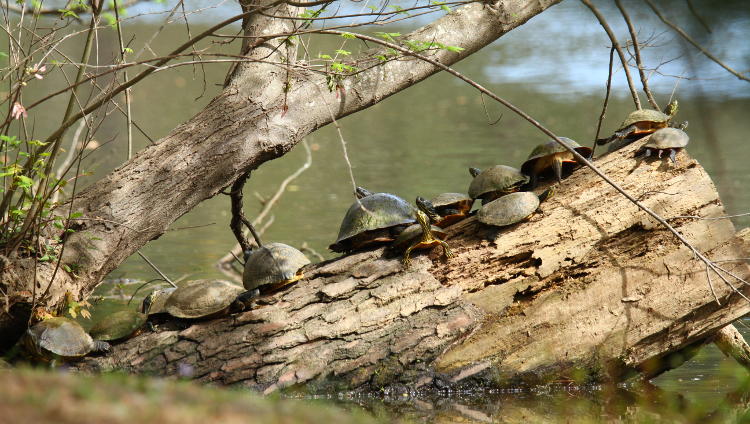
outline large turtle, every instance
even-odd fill
[[[497,165],[482,171],[477,168],[469,168],[470,174],[474,177],[469,187],[468,194],[473,199],[482,199],[482,205],[504,195],[517,191],[524,185],[529,182],[529,177],[525,175],[518,169],[504,165]]]
[[[108,315],[94,325],[89,332],[90,336],[97,340],[112,342],[121,341],[136,335],[144,328],[148,318],[146,314],[132,310],[121,310]]]
[[[596,140],[597,145],[603,145],[616,140],[621,140],[627,137],[631,141],[652,133],[658,129],[667,127],[670,121],[676,114],[678,110],[678,104],[677,100],[673,100],[665,108],[663,112],[651,109],[639,109],[632,112],[628,115],[611,137]]]
[[[275,291],[299,280],[303,277],[302,267],[310,263],[309,259],[300,251],[288,245],[281,243],[269,243],[251,251],[246,259],[243,275],[243,285],[248,290]]]
[[[223,280],[196,280],[179,287],[170,295],[165,304],[166,311],[171,315],[178,318],[193,319],[203,318],[208,319],[225,315],[235,309],[239,310],[243,309],[244,305],[240,296],[246,293],[244,288]]]
[[[537,145],[529,155],[528,159],[522,165],[521,170],[524,174],[529,176],[531,180],[530,185],[531,190],[536,187],[538,179],[551,171],[560,183],[564,172],[575,167],[579,164],[574,155],[568,150],[554,140],[549,141],[549,142]],[[572,139],[564,137],[559,137],[560,140],[586,158],[590,157],[592,150],[591,148],[582,146]]]
[[[95,340],[74,320],[63,317],[54,317],[42,321],[29,328],[22,337],[20,342],[25,351],[33,358],[54,363],[58,360],[66,361],[78,359],[92,352],[108,352],[111,346],[103,341]]]
[[[683,131],[687,126],[686,122],[679,128],[663,128],[654,132],[647,141],[636,154],[638,156],[643,155],[647,157],[656,154],[660,159],[665,152],[672,162],[676,164],[676,155],[678,151],[687,146],[689,139],[688,134]]]
[[[470,196],[460,193],[442,193],[428,201],[422,198],[422,201],[428,202],[440,217],[434,223],[436,227],[445,228],[467,217],[473,205],[474,201]]]
[[[415,222],[413,207],[402,198],[388,193],[371,193],[359,199],[351,205],[342,221],[336,242],[330,245],[329,249],[335,252],[348,252],[379,244],[392,242],[403,229]]]
[[[538,208],[541,202],[550,197],[553,192],[549,189],[539,195],[532,192],[517,192],[504,196],[484,205],[477,215],[477,219],[484,224],[495,226],[506,226],[514,224],[524,220],[534,213]]]

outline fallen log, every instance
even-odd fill
[[[251,310],[222,319],[186,324],[188,328],[147,333],[114,347],[108,356],[86,359],[79,367],[86,370],[122,368],[131,372],[164,375],[189,374],[200,381],[243,385],[266,393],[303,384],[310,390],[374,388],[403,383],[413,386],[476,383],[498,385],[554,379],[618,380],[639,372],[650,375],[659,359],[710,338],[719,330],[750,311],[750,304],[714,275],[711,289],[704,265],[670,233],[589,171],[581,168],[557,187],[554,196],[542,204],[539,212],[523,223],[502,229],[485,226],[471,218],[449,228],[448,242],[456,255],[444,264],[437,252],[415,256],[410,269],[404,269],[397,256],[384,249],[362,252],[311,266],[302,281],[288,291],[260,299]],[[685,152],[679,153],[677,165],[661,160],[635,160],[634,153],[644,140],[596,160],[597,166],[676,227],[695,247],[715,261],[747,257],[748,242],[737,236],[729,219],[694,219],[726,215],[715,188],[705,170]],[[721,262],[728,271],[747,279],[750,271],[745,261]],[[743,294],[750,295],[750,287],[734,283]]]

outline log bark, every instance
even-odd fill
[[[252,310],[219,320],[188,323],[186,328],[145,334],[113,348],[112,354],[82,362],[81,369],[124,369],[131,372],[173,375],[186,366],[201,381],[248,386],[266,393],[303,384],[310,390],[373,388],[405,383],[415,386],[475,383],[494,385],[545,381],[550,378],[622,379],[638,371],[647,375],[657,360],[702,341],[750,310],[750,304],[713,276],[712,281],[721,306],[713,298],[704,267],[676,238],[586,169],[580,169],[556,188],[555,194],[529,220],[507,228],[488,227],[471,218],[450,227],[448,241],[456,256],[444,264],[437,252],[415,256],[412,269],[404,269],[397,256],[381,248],[310,266],[304,279],[288,291],[259,300]],[[595,161],[600,168],[664,217],[692,216],[717,217],[726,214],[713,184],[703,168],[685,152],[680,152],[676,166],[661,160],[638,161],[632,156],[644,140]],[[729,219],[671,219],[675,227],[713,260],[747,258],[748,242],[737,236]],[[744,260],[721,262],[731,272],[748,279],[750,270]],[[742,292],[750,295],[750,288],[737,284]]]
[[[72,226],[73,234],[58,235],[66,241],[61,263],[72,271],[65,271],[56,264],[38,263],[34,258],[0,257],[0,288],[5,296],[5,314],[0,314],[0,350],[13,343],[24,327],[17,322],[26,322],[32,302],[51,308],[61,303],[68,292],[76,299],[86,298],[107,274],[149,241],[160,237],[174,221],[204,200],[213,196],[233,183],[238,176],[286,153],[307,135],[332,121],[364,109],[436,73],[439,69],[430,64],[408,57],[380,64],[376,56],[383,51],[365,52],[354,64],[365,70],[353,78],[342,78],[340,88],[330,92],[325,76],[310,69],[306,63],[295,61],[295,41],[284,37],[275,39],[253,38],[242,46],[246,61],[238,64],[226,88],[203,111],[78,195],[74,200],[74,211],[83,214]],[[464,48],[460,53],[444,50],[426,51],[422,54],[449,65],[458,62],[560,1],[502,0],[467,4],[402,38],[411,40],[439,42]],[[299,15],[301,9],[283,3],[243,21],[244,32],[249,38],[294,31],[302,21],[278,18]],[[275,3],[271,0],[241,1],[245,9]]]

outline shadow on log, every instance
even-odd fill
[[[194,323],[182,331],[162,331],[142,335],[117,346],[105,357],[89,358],[79,365],[81,369],[123,369],[136,373],[175,375],[188,369],[196,379],[223,384],[238,383],[267,393],[303,384],[310,390],[374,388],[403,383],[415,387],[464,383],[498,385],[542,382],[557,378],[620,380],[658,359],[713,336],[715,332],[750,311],[750,305],[716,277],[712,278],[721,306],[712,297],[704,266],[671,234],[587,169],[580,169],[556,188],[556,194],[528,221],[503,229],[487,227],[472,218],[451,227],[448,240],[456,256],[446,263],[438,261],[438,252],[417,255],[408,271],[384,249],[359,253],[309,267],[306,278],[288,291],[260,300],[252,310],[223,319]],[[714,186],[703,168],[685,152],[679,153],[677,165],[659,160],[638,161],[632,157],[643,140],[595,161],[602,170],[663,217],[691,216],[714,217],[726,215]],[[747,257],[747,244],[737,237],[728,219],[708,220],[681,218],[669,221],[701,251],[714,260]],[[748,266],[742,261],[721,263],[734,273],[748,279]],[[739,286],[747,296],[750,288]]]

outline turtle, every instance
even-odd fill
[[[134,310],[122,310],[110,314],[95,324],[89,331],[90,336],[95,339],[110,342],[114,342],[121,341],[136,335],[142,330],[148,319],[148,315]]]
[[[524,185],[529,182],[529,177],[525,175],[518,169],[504,165],[497,165],[482,171],[477,168],[469,168],[469,172],[474,178],[469,187],[468,194],[473,199],[481,198],[483,205],[503,195],[517,191]]]
[[[53,367],[57,360],[68,361],[75,360],[93,352],[106,352],[110,351],[110,344],[104,341],[95,340],[74,320],[63,317],[54,317],[38,322],[27,330],[20,340],[22,346],[28,354],[34,358],[52,362]]]
[[[531,152],[528,158],[523,164],[521,168],[521,172],[530,177],[530,189],[534,189],[540,176],[552,170],[559,183],[561,182],[565,168],[571,169],[579,164],[573,154],[562,146],[556,140],[550,140],[549,142],[537,145]],[[560,140],[586,158],[590,157],[592,150],[591,148],[582,146],[572,139],[564,137],[559,137]]]
[[[168,298],[176,289],[174,286],[166,288],[155,290],[145,297],[142,303],[141,312],[150,316],[153,315],[166,313],[165,304]]]
[[[299,280],[303,277],[302,268],[311,261],[301,252],[295,248],[282,243],[269,243],[251,251],[246,260],[243,275],[243,284],[246,290],[260,289],[273,291],[286,286]]]
[[[387,193],[375,193],[364,196],[351,205],[342,221],[337,239],[334,243],[330,245],[329,249],[335,252],[348,252],[374,245],[392,242],[401,231],[415,222],[413,207],[405,200],[395,195]]]
[[[679,128],[663,128],[654,132],[647,141],[636,154],[636,156],[644,156],[648,157],[655,153],[660,159],[663,154],[668,152],[669,159],[676,164],[676,155],[678,151],[687,146],[689,139],[689,135],[683,131],[687,127],[687,123],[683,123]]]
[[[235,309],[240,310],[244,308],[241,295],[247,294],[244,288],[223,280],[210,280],[195,280],[179,287],[170,295],[165,304],[166,311],[173,317],[189,319],[214,318],[225,315]]]
[[[550,197],[553,192],[551,188],[539,195],[528,191],[517,192],[507,195],[488,203],[481,208],[477,215],[477,219],[484,224],[495,226],[506,226],[514,224],[524,220],[537,210],[541,202]]]
[[[430,248],[438,245],[442,246],[445,257],[449,258],[453,256],[448,244],[441,239],[447,235],[438,227],[434,233],[432,224],[430,223],[441,218],[430,203],[421,197],[417,197],[416,200],[417,207],[414,212],[418,223],[408,227],[397,237],[392,247],[402,249],[406,247],[404,254],[403,263],[407,268],[410,264],[410,254],[412,250]]]
[[[658,129],[667,127],[670,121],[676,114],[678,110],[678,104],[677,100],[672,100],[665,108],[663,112],[652,109],[639,109],[632,112],[627,116],[618,129],[613,135],[607,138],[599,139],[596,142],[597,145],[603,145],[613,141],[628,138],[632,141],[636,139],[652,133]]]
[[[474,203],[474,199],[465,194],[459,193],[442,193],[428,201],[440,217],[434,223],[436,227],[444,228],[462,220],[467,217]]]

